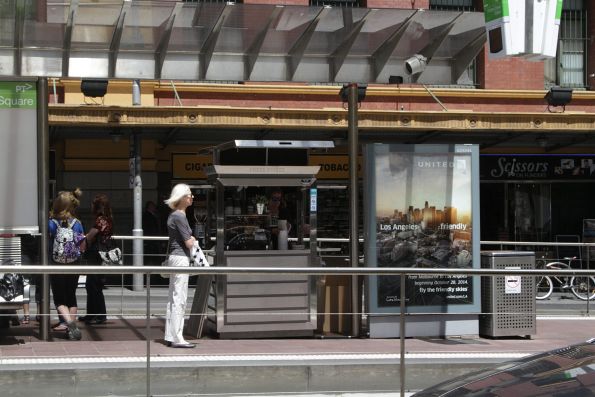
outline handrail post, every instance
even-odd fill
[[[350,83],[347,89],[348,115],[348,135],[349,157],[349,178],[350,182],[349,199],[349,249],[351,266],[355,268],[359,267],[359,255],[358,251],[359,245],[358,196],[359,191],[358,184],[357,161],[359,152],[358,141],[358,93],[359,89],[357,83]],[[358,338],[360,334],[360,299],[359,276],[355,273],[351,279],[351,301],[353,314],[351,335]]]
[[[400,343],[400,396],[403,397],[405,396],[405,314],[405,285],[406,275],[401,273],[400,280]]]
[[[42,265],[49,266],[49,254],[47,248],[49,244],[48,220],[49,208],[49,134],[48,109],[48,85],[47,78],[43,77],[38,79],[37,86],[37,100],[38,104],[37,115],[37,133],[38,141],[37,145],[38,153],[38,177],[37,175],[39,210],[38,217],[41,239],[40,260]],[[41,308],[37,307],[41,315],[40,328],[40,338],[45,341],[49,341],[50,315],[50,281],[49,274],[44,273],[41,278],[41,285],[35,286],[41,289]]]
[[[149,397],[151,396],[151,383],[150,368],[151,370],[150,361],[150,346],[151,338],[150,315],[150,309],[151,299],[150,289],[151,291],[150,273],[145,273],[146,279],[146,297],[147,295],[146,304],[146,367],[146,396]]]

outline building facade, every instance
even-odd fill
[[[556,60],[532,61],[521,58],[490,59],[484,47],[453,84],[424,84],[406,81],[393,84],[369,84],[358,111],[360,142],[437,143],[475,143],[480,145],[482,164],[482,240],[554,241],[556,235],[583,235],[583,219],[595,218],[590,199],[593,190],[592,165],[595,96],[591,89],[595,68],[593,43],[589,40],[595,29],[589,17],[595,14],[595,4],[589,1],[565,0]],[[331,151],[308,153],[309,158],[327,162],[328,176],[320,178],[320,184],[347,185],[348,174],[343,166],[347,161],[347,111],[339,95],[340,82],[190,81],[155,79],[141,79],[141,104],[132,106],[132,80],[111,78],[106,96],[101,99],[85,97],[81,92],[79,78],[57,76],[49,79],[49,117],[53,165],[52,185],[55,191],[79,186],[87,192],[86,201],[99,191],[109,191],[119,219],[117,233],[130,234],[132,193],[128,187],[131,136],[141,136],[142,142],[143,200],[159,202],[175,182],[182,181],[200,184],[206,180],[202,169],[210,160],[208,148],[233,139],[333,139],[337,147]],[[338,0],[326,2],[302,0],[273,1],[245,0],[244,5],[268,5],[385,9],[423,9],[438,12],[482,12],[482,0]],[[489,174],[498,164],[548,164],[550,171],[542,173]],[[548,107],[544,97],[552,85],[573,88],[572,102],[564,107]],[[39,1],[31,19],[47,19],[53,5]],[[345,237],[347,230],[329,229],[325,237]],[[332,191],[339,201],[343,200],[348,213],[346,196]],[[570,159],[579,165],[568,166]]]

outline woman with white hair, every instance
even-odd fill
[[[186,208],[192,205],[193,197],[189,186],[185,184],[177,184],[172,190],[171,195],[165,202],[172,210],[167,220],[167,227],[169,239],[168,266],[190,266],[190,252],[196,240],[193,236],[186,215]],[[195,344],[186,341],[183,336],[183,330],[188,288],[189,274],[171,274],[169,281],[169,288],[165,328],[165,340],[169,347],[182,348],[195,348]]]

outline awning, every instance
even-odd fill
[[[320,166],[277,166],[247,165],[243,166],[231,165],[214,165],[209,166],[205,169],[209,182],[219,181],[224,186],[287,186],[310,187],[316,180],[316,174],[320,171]]]
[[[329,7],[264,5],[223,3],[190,3],[158,1],[98,0],[74,0],[62,2],[44,2],[36,0],[1,0],[0,5],[0,76],[27,76],[162,79],[204,81],[267,81],[388,83],[390,76],[402,76],[405,82],[440,84],[469,83],[465,70],[486,42],[483,13],[400,9],[333,8]],[[406,73],[405,61],[416,54],[428,59],[424,72],[411,76]]]

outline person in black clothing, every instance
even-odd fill
[[[87,245],[86,257],[90,265],[101,265],[102,261],[98,251],[106,249],[101,247],[107,247],[112,236],[113,222],[111,207],[108,197],[104,194],[98,194],[94,199],[91,206],[92,212],[95,217],[95,221],[94,225],[86,235]],[[87,316],[78,318],[88,324],[103,324],[107,320],[105,299],[103,294],[104,284],[103,274],[90,274],[86,277],[87,303]]]

